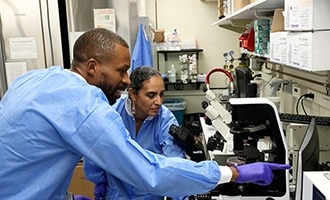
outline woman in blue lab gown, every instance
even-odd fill
[[[170,157],[185,157],[184,150],[175,143],[174,139],[169,133],[169,129],[172,124],[178,125],[178,122],[172,112],[161,103],[163,103],[165,87],[161,74],[153,68],[147,67],[139,67],[134,70],[130,76],[131,82],[131,86],[129,89],[129,96],[119,99],[113,106],[120,114],[127,129],[130,133],[130,137],[137,142],[144,148],[153,152]],[[132,199],[151,200],[164,199],[164,197],[151,194],[148,192],[132,186],[124,182],[112,175],[104,172],[104,170],[86,160],[84,162],[84,166],[86,177],[98,185],[96,188],[95,193],[99,192],[100,188],[97,188],[107,186],[106,195],[107,199],[112,199],[123,200]],[[96,197],[98,197],[103,194],[96,194]],[[175,199],[185,199],[183,197]],[[102,184],[106,182],[108,184]]]

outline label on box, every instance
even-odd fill
[[[291,55],[291,61],[290,65],[296,67],[300,69],[308,70],[312,64],[312,53],[311,55],[312,49],[312,33],[310,32],[308,33],[290,33],[288,34],[289,46],[289,55]]]
[[[285,18],[284,16],[285,24],[285,30],[292,31],[318,30],[325,30],[330,29],[330,21],[328,20],[330,16],[329,8],[330,8],[330,0],[320,0],[316,1],[308,0],[285,0]]]
[[[271,61],[277,62],[285,64],[289,63],[288,62],[288,49],[287,38],[288,32],[276,32],[274,33],[270,33],[270,57]]]

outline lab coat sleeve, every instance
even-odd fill
[[[83,166],[84,172],[86,179],[96,184],[103,183],[107,182],[106,174],[104,170],[89,160],[85,158],[84,158],[83,162]]]
[[[99,105],[95,109],[79,126],[71,139],[71,145],[85,157],[108,172],[131,185],[157,195],[168,196],[182,196],[199,193],[204,193],[215,188],[221,176],[218,164],[213,161],[203,161],[198,163],[188,160],[176,157],[168,158],[164,156],[156,154],[144,149],[128,136],[129,135],[123,124],[121,117],[117,112],[106,103],[94,102]]]
[[[162,106],[161,125],[161,133],[159,134],[161,137],[160,139],[162,144],[164,155],[168,157],[180,157],[185,158],[184,149],[183,149],[176,144],[173,137],[169,133],[169,129],[172,124],[178,125],[178,121],[176,119],[174,115],[169,109],[164,106]],[[184,196],[182,197],[172,197],[173,200],[188,200],[188,196]]]

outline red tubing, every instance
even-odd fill
[[[230,82],[233,82],[233,77],[231,73],[224,69],[220,68],[213,68],[213,69],[209,71],[206,75],[205,83],[208,84],[209,84],[209,79],[210,75],[214,73],[215,72],[222,72],[229,78]]]

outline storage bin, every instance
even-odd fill
[[[170,110],[172,111],[172,112],[175,116],[179,124],[180,125],[184,124],[183,123],[186,106],[186,103],[184,99],[182,98],[165,98],[163,104],[164,105]]]

